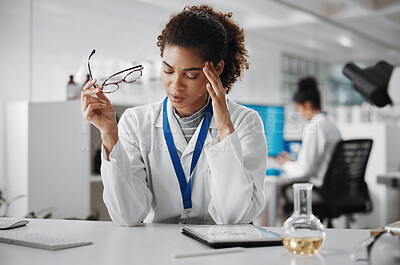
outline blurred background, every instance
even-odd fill
[[[184,6],[206,3],[223,12],[233,12],[233,17],[245,30],[250,67],[241,81],[235,84],[228,97],[243,104],[262,106],[283,107],[285,111],[283,120],[274,119],[267,122],[284,124],[284,129],[275,133],[286,141],[300,141],[304,122],[295,111],[291,100],[298,78],[310,74],[318,79],[322,95],[323,107],[339,127],[344,138],[373,138],[374,144],[367,170],[366,178],[374,203],[374,213],[355,217],[359,227],[376,227],[400,219],[399,190],[376,182],[377,175],[399,170],[400,157],[398,136],[400,121],[400,112],[394,107],[376,108],[366,103],[342,74],[343,65],[350,60],[363,68],[384,59],[393,65],[400,65],[400,0],[260,0],[234,1],[220,0],[207,1],[153,0],[78,0],[0,0],[0,189],[7,200],[22,196],[10,205],[6,215],[22,216],[32,212],[39,216],[50,212],[53,218],[87,218],[88,214],[105,221],[109,218],[102,202],[102,189],[99,171],[99,150],[101,143],[98,132],[81,119],[79,99],[73,99],[87,79],[87,58],[95,47],[96,52],[91,61],[93,73],[100,81],[115,72],[135,64],[143,64],[145,68],[141,80],[110,95],[119,117],[126,108],[162,99],[165,95],[160,78],[161,53],[156,45],[157,37],[172,13],[181,11]],[[6,214],[3,206],[0,215]]]

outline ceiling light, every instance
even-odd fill
[[[345,46],[343,47],[351,48],[353,47],[353,43],[351,39],[346,36],[341,36],[338,41],[340,45]]]

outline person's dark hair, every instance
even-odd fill
[[[201,58],[206,61],[212,61],[215,66],[220,60],[224,60],[225,63],[223,71],[220,76],[221,81],[228,93],[239,77],[241,77],[244,70],[249,68],[247,51],[244,46],[245,36],[244,30],[241,28],[231,19],[232,13],[225,14],[216,11],[211,7],[207,5],[187,7],[186,5],[182,12],[172,15],[162,32],[158,37],[157,45],[160,49],[161,57],[163,57],[163,53],[166,45],[177,46],[192,49],[199,51]]]
[[[304,102],[309,101],[310,101],[313,106],[314,109],[321,109],[321,100],[317,82],[315,78],[310,76],[302,78],[298,81],[297,85],[297,89],[293,96],[293,101],[300,104],[304,104]]]

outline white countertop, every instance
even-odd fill
[[[241,252],[206,256],[193,257],[177,259],[173,258],[173,254],[205,250],[210,248],[188,237],[181,234],[181,225],[161,224],[145,224],[135,227],[123,227],[111,222],[48,220],[42,220],[30,219],[30,223],[25,227],[18,228],[19,231],[24,231],[93,241],[93,245],[85,246],[62,250],[52,251],[0,243],[0,256],[1,264],[13,265],[32,264],[55,264],[59,265],[68,264],[116,264],[120,265],[127,264],[207,264],[255,264],[316,264],[320,265],[335,264],[354,264],[350,258],[351,250],[361,241],[370,235],[368,230],[352,230],[336,229],[327,230],[324,244],[318,255],[310,256],[297,256],[289,253],[283,246],[248,248]],[[274,231],[280,232],[280,228],[270,228]]]

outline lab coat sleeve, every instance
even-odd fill
[[[119,133],[119,139],[109,156],[110,161],[107,161],[105,152],[103,147],[102,156],[101,174],[104,187],[103,198],[111,218],[116,223],[127,226],[134,226],[142,222],[149,212],[151,207],[152,199],[152,194],[149,188],[146,176],[145,165],[141,156],[138,142],[135,136],[135,131],[137,131],[137,120],[134,115],[127,115],[125,111],[118,125]]]
[[[206,149],[205,152],[209,166],[209,182],[211,198],[208,210],[215,222],[220,224],[241,223],[248,223],[254,220],[261,212],[265,206],[264,181],[266,169],[267,157],[267,150],[265,136],[262,121],[256,112],[250,112],[235,129],[233,133],[226,137],[220,142]]]
[[[318,140],[319,138],[316,126],[312,124],[308,124],[304,130],[302,138],[302,145],[300,150],[298,154],[298,159],[295,161],[288,161],[283,164],[282,168],[287,175],[291,177],[306,177],[312,174],[315,167],[316,160],[319,156],[319,148]]]

